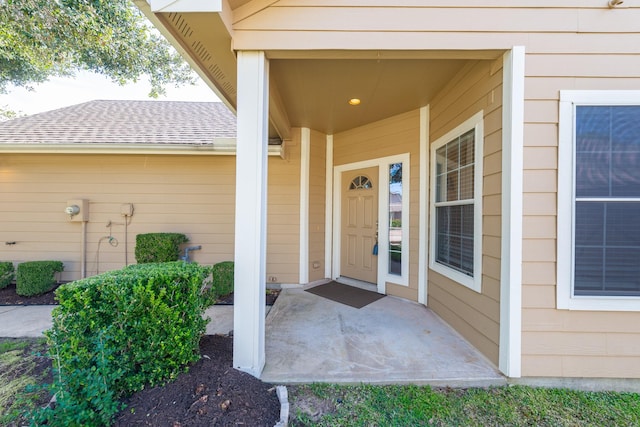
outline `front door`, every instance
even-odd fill
[[[377,283],[377,234],[378,212],[378,189],[377,185],[378,167],[373,167],[344,172],[342,177],[341,248],[340,272],[342,276],[373,283]]]

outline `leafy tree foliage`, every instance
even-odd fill
[[[24,114],[22,114],[11,109],[6,105],[0,105],[0,122],[8,120],[19,117]]]
[[[5,91],[8,85],[24,86],[45,81],[51,76],[68,76],[79,70],[88,70],[102,74],[121,84],[137,81],[139,77],[147,75],[151,84],[151,96],[156,97],[164,92],[163,88],[168,84],[193,83],[193,74],[188,66],[162,36],[155,31],[144,16],[130,0],[0,0],[0,91]]]

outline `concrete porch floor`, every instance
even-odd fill
[[[264,382],[292,384],[312,382],[398,384],[427,384],[437,386],[468,387],[482,387],[506,384],[506,380],[486,358],[429,309],[419,304],[388,296],[359,309],[325,299],[298,288],[283,290],[266,319],[266,364],[261,377]]]

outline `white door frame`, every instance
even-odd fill
[[[378,241],[379,253],[384,254],[388,253],[388,174],[387,170],[389,164],[403,162],[403,214],[402,276],[388,275],[388,262],[386,257],[378,257],[377,292],[385,295],[387,282],[408,286],[409,248],[409,211],[410,153],[402,154],[340,165],[333,168],[333,243],[332,273],[331,278],[335,279],[340,276],[341,264],[341,242],[342,176],[343,172],[371,167],[378,167],[378,228],[379,236]]]

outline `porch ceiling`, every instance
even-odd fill
[[[493,60],[503,53],[496,51],[313,51],[266,51],[267,56],[270,60],[270,135],[288,139],[290,127],[308,127],[329,134],[334,134],[426,105],[469,60]],[[179,50],[229,108],[235,111],[237,90],[236,57],[232,47],[232,25],[223,13],[199,12],[184,13],[172,12],[151,13],[143,4],[141,8]],[[228,1],[237,10],[250,5],[244,0]],[[360,98],[361,104],[355,107],[348,104],[350,98]]]
[[[278,91],[286,110],[287,115],[292,126],[303,126],[318,130],[328,134],[334,134],[426,105],[443,86],[464,64],[466,60],[402,59],[277,59],[270,62],[272,89]],[[348,101],[353,98],[361,99],[361,104],[356,106],[349,105]]]

